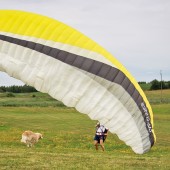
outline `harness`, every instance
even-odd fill
[[[104,135],[104,133],[105,129],[103,125],[101,125],[96,131],[96,135]],[[98,132],[99,128],[101,131],[102,132]],[[102,127],[103,127],[103,128],[102,129]],[[104,129],[104,130],[103,131],[103,129]]]

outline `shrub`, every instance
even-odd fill
[[[7,95],[5,96],[10,97],[14,97],[16,96],[12,93],[7,93]]]
[[[33,98],[37,96],[35,95],[34,93],[32,96]]]

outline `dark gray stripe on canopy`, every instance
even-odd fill
[[[142,113],[144,120],[147,125],[146,126],[147,131],[148,131],[151,144],[152,147],[154,143],[154,139],[151,129],[150,131],[150,126],[152,129],[152,125],[150,121],[150,116],[148,121],[148,119],[146,119],[146,110],[147,109],[147,113],[149,113],[148,109],[146,108],[145,111],[141,106],[141,104],[144,103],[146,105],[143,99],[139,93],[131,82],[126,76],[125,74],[116,68],[112,67],[111,66],[92,59],[87,58],[61,50],[37,43],[29,41],[11,37],[3,35],[0,35],[0,40],[1,40],[18,45],[28,48],[47,55],[52,57],[65,63],[83,70],[88,72],[112,82],[116,83],[120,85],[126,90],[136,103],[139,109]]]

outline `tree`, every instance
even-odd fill
[[[1,86],[0,88],[0,92],[5,92],[20,93],[26,93],[33,92],[37,92],[37,90],[33,87],[25,85],[23,86],[17,86],[13,85],[15,86],[4,87],[6,86]]]
[[[160,82],[159,81],[155,79],[155,80],[152,81],[151,84],[150,90],[157,90],[161,88],[160,86]]]
[[[170,89],[170,81],[168,81],[167,84],[168,89]]]

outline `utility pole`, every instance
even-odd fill
[[[162,70],[160,70],[161,82],[161,104],[162,102]]]

